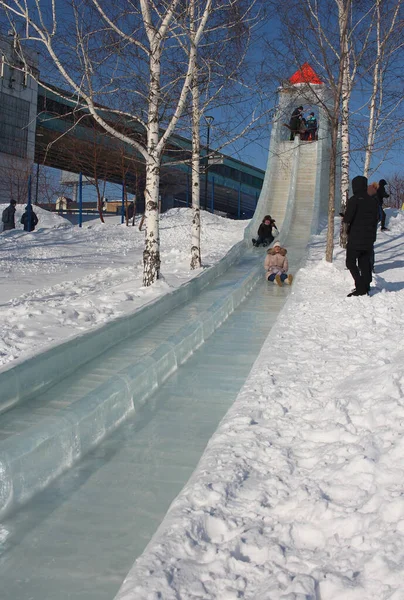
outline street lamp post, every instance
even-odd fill
[[[210,133],[210,129],[211,125],[214,120],[213,116],[207,115],[204,117],[207,125],[207,136],[206,155],[205,178],[204,201],[204,207],[207,211],[207,205],[208,183],[208,179],[209,157],[209,153]]]
[[[38,203],[38,198],[39,178],[39,168],[40,170],[39,163],[39,156],[37,160],[36,177],[35,197],[35,205],[39,204]],[[41,137],[44,137],[44,134],[40,133],[37,130],[36,133],[36,140]]]
[[[39,162],[37,163],[36,176],[36,181],[35,198],[35,205],[39,204],[38,203],[38,197],[39,179]]]

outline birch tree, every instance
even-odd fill
[[[385,72],[394,56],[402,45],[397,35],[398,31],[398,17],[402,4],[402,0],[395,1],[391,3],[387,0],[375,0],[369,4],[365,3],[364,14],[357,17],[357,24],[351,23],[347,44],[347,64],[344,70],[344,77],[341,102],[342,106],[341,117],[341,208],[344,213],[349,187],[350,148],[350,100],[355,80],[359,77],[359,90],[363,81],[367,82],[367,74],[371,73],[371,93],[367,108],[360,107],[358,114],[365,112],[364,119],[367,138],[365,149],[364,166],[363,175],[368,177],[377,134],[379,130],[389,130],[389,138],[383,145],[386,151],[390,149],[395,140],[394,129],[388,122],[392,119],[403,99],[403,93],[399,98],[388,95],[392,101],[386,103],[388,109],[384,111],[383,92],[383,83]],[[347,243],[347,226],[341,222],[340,235],[340,245],[345,248]],[[362,21],[366,24],[362,35],[358,35],[358,29]],[[360,39],[360,48],[356,50],[354,41],[355,37]],[[354,110],[352,117],[355,125],[357,118]],[[336,0],[341,4],[344,0]]]
[[[191,173],[192,181],[192,207],[193,213],[191,239],[191,269],[201,267],[201,252],[200,245],[201,223],[200,201],[201,193],[201,140],[200,129],[208,111],[214,110],[222,122],[224,105],[232,106],[242,103],[247,87],[241,74],[251,40],[251,31],[263,18],[260,4],[255,0],[228,0],[218,3],[212,1],[210,18],[206,28],[203,44],[194,43],[201,12],[201,0],[188,0],[188,20],[183,29],[189,45],[184,45],[184,49],[193,65],[192,91],[190,104],[192,140]],[[235,135],[228,130],[221,128],[221,138],[216,147],[216,151],[233,142],[248,131],[249,125]],[[249,102],[246,113],[250,126],[254,121],[252,106]],[[206,151],[205,177],[206,177],[210,157]]]
[[[402,172],[400,173],[396,172],[389,177],[389,187],[390,197],[387,202],[388,205],[399,209],[404,210],[404,176]]]
[[[307,82],[308,94],[308,102],[312,102],[313,96],[326,115],[330,125],[331,139],[329,172],[328,227],[326,250],[326,260],[332,263],[334,243],[334,226],[337,174],[337,162],[340,152],[338,145],[338,135],[341,123],[341,113],[343,113],[344,125],[343,129],[344,141],[341,145],[344,152],[344,190],[349,182],[349,101],[352,88],[352,79],[349,69],[349,57],[352,31],[351,14],[351,0],[331,0],[321,3],[310,0],[302,0],[291,5],[284,5],[277,2],[274,3],[283,28],[283,36],[275,40],[270,48],[275,57],[282,61],[282,71],[290,72],[292,68],[300,67],[306,61],[312,65],[331,94],[332,103],[325,102],[322,94],[317,91],[316,87]]]
[[[350,51],[349,36],[347,31],[343,32],[346,26],[344,15],[346,12],[346,0],[336,0],[338,11],[338,19],[340,36],[341,56],[340,62],[341,82],[341,121],[340,125],[341,159],[341,178],[340,185],[341,207],[341,213],[345,212],[349,189],[350,142],[349,127],[349,107],[354,77],[350,75]],[[341,219],[340,232],[340,245],[346,248],[347,238],[347,228]]]
[[[191,185],[192,209],[193,213],[192,217],[191,240],[191,257],[190,266],[192,270],[201,267],[201,249],[200,245],[201,237],[200,191],[200,123],[201,115],[200,106],[199,83],[198,79],[199,75],[197,66],[196,53],[193,58],[194,64],[192,86],[192,147],[191,170]],[[194,29],[193,19],[191,16],[190,34],[191,32],[191,50],[193,46]],[[191,0],[191,5],[195,4]],[[192,10],[195,10],[193,5]]]
[[[329,187],[328,221],[327,230],[326,255],[325,257],[327,262],[332,262],[333,258],[334,240],[335,195],[336,181],[336,177],[338,130],[339,116],[341,104],[341,98],[345,83],[346,92],[348,57],[348,23],[351,0],[345,0],[344,4],[338,0],[338,11],[339,37],[340,52],[339,55],[339,65],[338,76],[334,93],[334,102],[333,113],[331,117],[331,159],[330,164]]]
[[[198,28],[197,19],[197,0],[189,0],[189,57],[192,73],[192,145],[191,172],[191,186],[192,208],[193,214],[192,218],[191,239],[191,258],[190,265],[192,270],[201,267],[201,250],[200,246],[201,232],[200,197],[200,121],[201,117],[200,104],[199,81],[199,73],[197,57],[198,40],[197,37]],[[213,4],[210,2],[210,10]]]
[[[400,62],[399,51],[403,49],[402,34],[404,30],[403,20],[399,19],[403,4],[402,0],[394,0],[393,4],[380,0],[375,0],[375,24],[374,28],[375,32],[373,43],[374,50],[371,54],[374,63],[369,67],[372,75],[371,84],[371,94],[369,100],[369,116],[363,174],[368,177],[371,166],[371,162],[375,147],[375,142],[378,132],[388,129],[390,140],[394,139],[395,127],[391,127],[391,120],[403,104],[404,96],[403,92],[388,103],[388,107],[384,110],[385,83],[386,75],[391,65],[397,58]],[[403,123],[403,118],[399,127],[401,136],[401,127]]]
[[[183,114],[187,96],[190,92],[193,74],[190,60],[177,62],[178,41],[171,31],[175,16],[182,8],[181,0],[148,0],[109,2],[102,0],[85,0],[79,3],[74,0],[55,0],[50,4],[45,0],[36,0],[34,7],[23,0],[0,0],[0,5],[6,13],[18,39],[21,58],[24,62],[24,43],[29,42],[43,48],[50,61],[49,74],[55,76],[76,95],[80,102],[103,130],[136,150],[144,158],[146,171],[145,205],[146,224],[143,283],[146,287],[159,279],[160,257],[158,204],[160,169],[164,147]],[[201,40],[212,0],[206,0],[195,36],[196,44]],[[134,133],[128,136],[114,121],[113,114],[134,124]],[[99,105],[100,101],[113,109],[107,111]]]
[[[201,147],[200,130],[201,124],[208,110],[220,108],[222,104],[236,101],[240,94],[236,92],[235,87],[240,80],[239,76],[249,45],[251,28],[259,19],[259,14],[254,11],[257,1],[231,0],[219,3],[211,2],[211,15],[205,31],[204,43],[200,45],[196,37],[201,11],[201,0],[188,0],[189,23],[185,33],[189,43],[189,59],[193,66],[191,103],[192,155],[191,159],[192,195],[192,208],[193,212],[191,238],[191,269],[201,267],[201,251],[200,247],[201,225],[200,199],[201,195]],[[229,136],[224,135],[221,140],[222,147],[229,142]],[[210,157],[206,154],[205,178],[206,177]]]

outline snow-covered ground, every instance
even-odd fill
[[[263,348],[242,391],[211,440],[194,475],[174,503],[154,538],[133,568],[120,593],[119,600],[279,600],[404,600],[404,213],[389,211],[391,232],[377,234],[375,287],[370,297],[345,297],[352,287],[352,279],[344,267],[344,253],[338,248],[333,265],[324,262],[324,236],[315,236],[307,265],[299,272],[292,293]]]
[[[142,255],[144,243],[144,232],[140,232],[137,225],[128,227],[120,224],[120,217],[107,217],[105,226],[97,219],[86,222],[81,230],[56,214],[35,208],[39,219],[37,230],[31,233],[24,232],[19,222],[24,206],[17,205],[16,230],[0,233],[0,365],[5,365],[19,357],[24,358],[113,318],[133,311],[144,304],[182,284],[200,272],[189,270],[192,214],[190,209],[172,209],[161,216],[162,279],[149,288],[142,287]],[[205,267],[214,264],[236,243],[242,239],[247,221],[233,221],[202,211],[202,258]],[[0,205],[1,214],[6,205]]]

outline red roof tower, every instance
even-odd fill
[[[306,61],[289,79],[290,83],[293,84],[307,83],[310,84],[321,84],[323,83],[310,65]]]

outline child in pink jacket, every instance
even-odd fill
[[[286,248],[282,248],[280,242],[275,242],[274,246],[267,251],[267,253],[264,264],[266,272],[266,277],[268,281],[274,281],[278,286],[282,286],[284,282],[291,285],[293,280],[293,276],[287,273],[288,269],[288,260],[286,256],[287,252]]]

